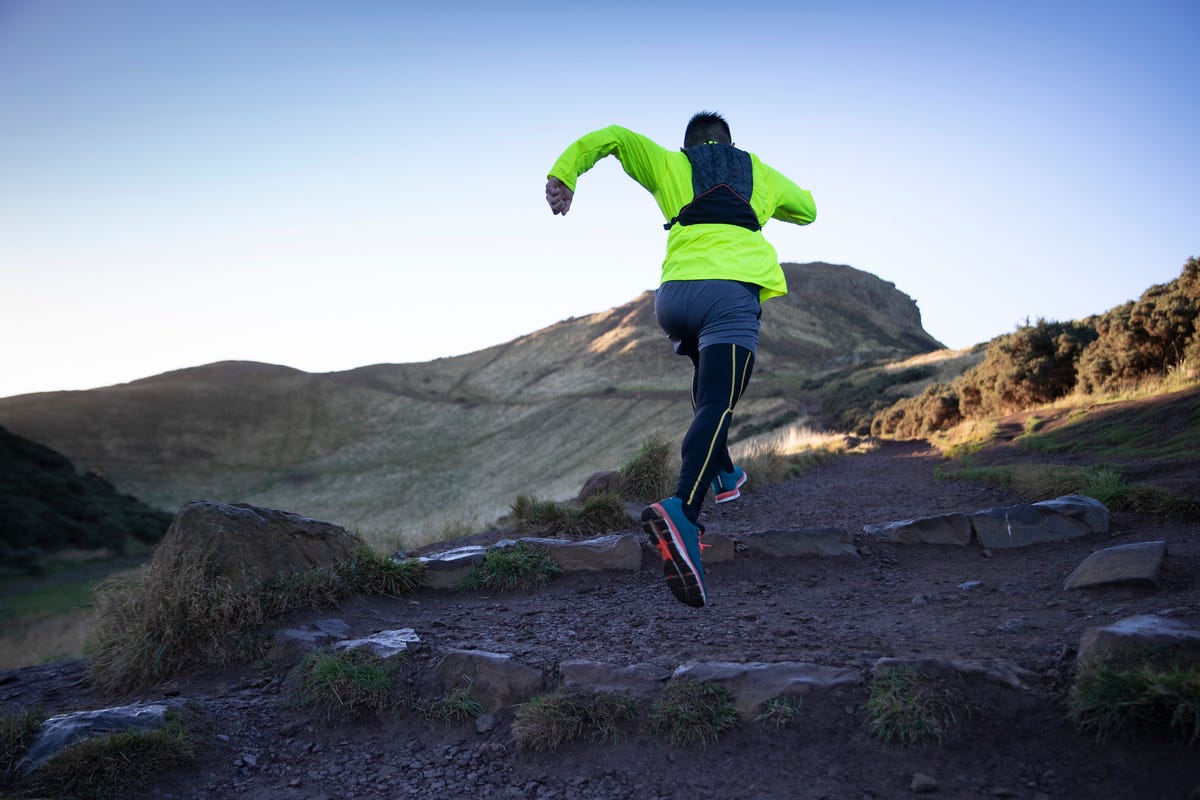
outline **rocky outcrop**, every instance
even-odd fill
[[[164,568],[182,571],[194,565],[202,565],[207,579],[227,579],[234,588],[257,588],[278,575],[318,567],[326,567],[348,558],[362,542],[340,526],[282,511],[261,508],[245,504],[230,505],[204,500],[195,500],[184,505],[174,519],[155,555],[155,563]]]

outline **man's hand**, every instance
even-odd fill
[[[546,186],[546,198],[553,214],[566,214],[570,208],[574,192],[564,183],[556,177],[549,177]]]

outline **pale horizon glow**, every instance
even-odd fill
[[[323,372],[460,355],[626,302],[656,285],[665,236],[654,201],[608,158],[582,178],[570,215],[552,218],[542,198],[546,170],[577,135],[616,122],[674,148],[691,113],[712,108],[729,118],[735,141],[813,192],[819,219],[805,228],[773,222],[764,231],[783,261],[845,264],[873,273],[917,300],[927,332],[954,349],[985,341],[1029,319],[1077,319],[1113,307],[1177,276],[1188,257],[1200,255],[1198,100],[1200,5],[1194,2],[841,3],[810,8],[772,0],[743,11],[718,3],[607,4],[605,11],[554,4],[416,7],[405,2],[73,0],[0,0],[0,342],[0,395],[99,387],[222,360],[252,360]]]

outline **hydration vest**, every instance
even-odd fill
[[[749,153],[727,144],[710,143],[681,149],[691,162],[694,199],[680,210],[677,216],[663,226],[667,231],[676,223],[682,225],[705,224],[726,224],[739,226],[754,231],[762,230],[750,202],[753,189],[752,163]]]

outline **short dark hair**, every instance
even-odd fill
[[[713,141],[724,144],[733,144],[728,123],[718,112],[702,111],[695,114],[689,121],[685,130],[684,147],[691,147]]]

